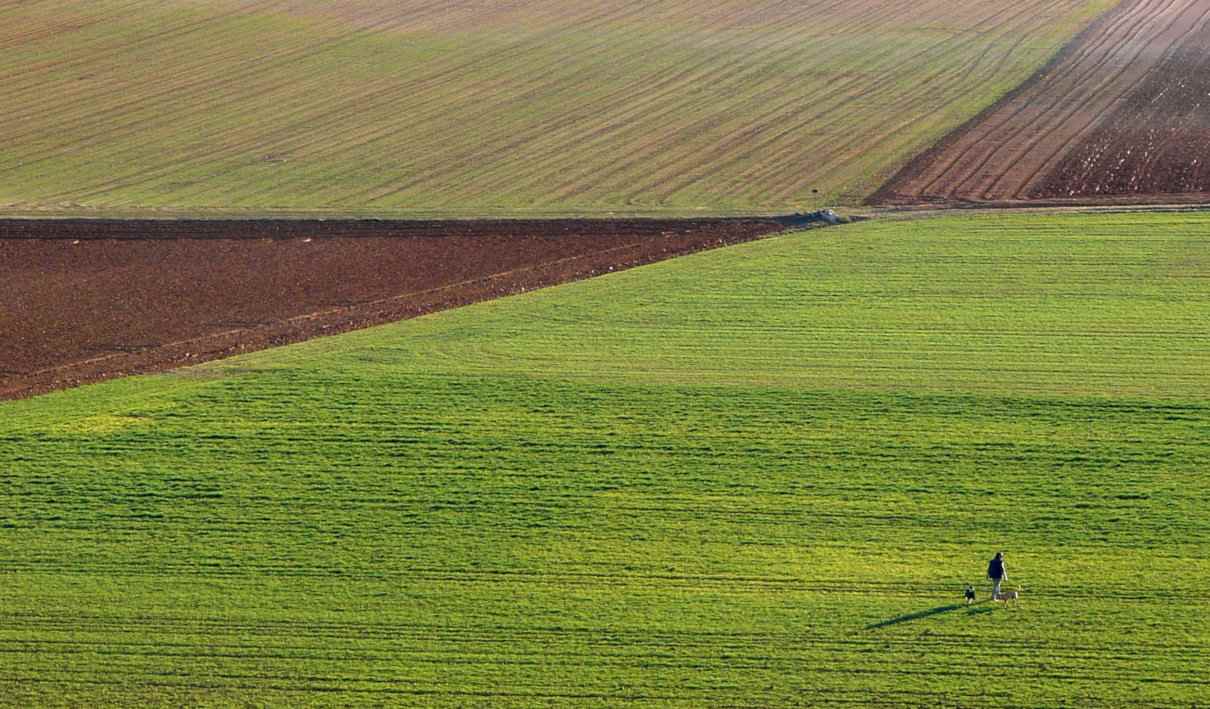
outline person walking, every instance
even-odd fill
[[[993,582],[992,600],[995,600],[1000,594],[1001,585],[1002,581],[1007,580],[1007,575],[1003,552],[997,552],[993,559],[989,563],[987,573],[988,578]]]

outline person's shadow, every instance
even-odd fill
[[[990,607],[978,607],[990,601],[984,600],[969,605],[965,604],[949,604],[898,616],[865,626],[866,631],[918,620],[956,611],[968,607],[968,616],[992,611]]]

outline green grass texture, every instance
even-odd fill
[[[0,705],[64,705],[807,706],[1189,706],[1210,703],[1210,594],[1210,214],[958,217],[860,224],[781,236],[431,316],[154,376],[125,379],[0,406]],[[987,559],[1005,550],[1016,607],[988,601]],[[963,584],[977,584],[979,603],[961,606]]]
[[[417,0],[32,0],[0,3],[0,210],[14,214],[297,213],[392,215],[698,214],[785,211],[861,201],[904,163],[1028,78],[1114,0],[946,0],[856,1],[700,0],[468,2]]]

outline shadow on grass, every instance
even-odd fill
[[[992,607],[978,607],[989,601],[982,601],[972,605],[958,604],[944,605],[899,616],[865,626],[866,631],[918,620],[952,612],[964,608],[968,608],[968,616],[992,611]]]

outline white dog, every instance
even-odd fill
[[[1011,591],[1003,591],[993,596],[993,600],[1016,604],[1020,597],[1020,590],[1013,590]]]

